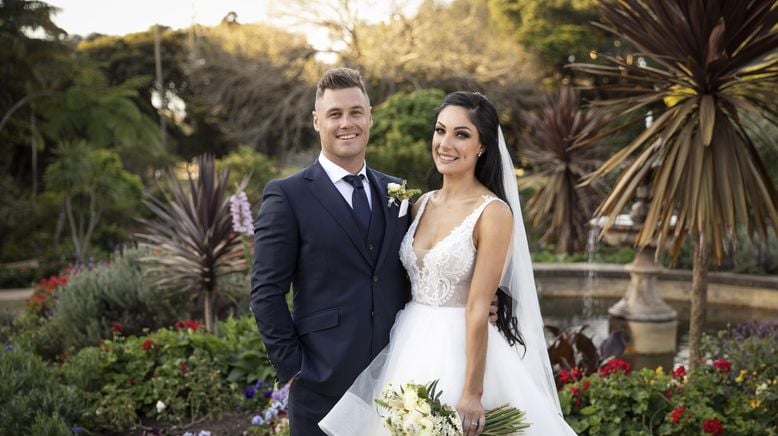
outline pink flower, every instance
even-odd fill
[[[678,424],[680,421],[685,411],[685,407],[686,406],[682,405],[673,410],[671,413],[671,422],[674,424]]]
[[[175,325],[177,329],[190,329],[193,331],[197,331],[200,327],[201,324],[199,322],[192,320],[185,320],[183,321],[177,321]]]
[[[567,369],[561,369],[559,373],[559,377],[560,381],[564,384],[568,383],[569,380],[570,382],[570,374]]]
[[[724,433],[723,427],[721,423],[718,419],[708,419],[702,423],[702,430],[706,433],[716,435],[720,435]]]
[[[725,359],[721,358],[713,361],[712,367],[717,369],[721,372],[723,373],[727,373],[731,371],[731,362]]]

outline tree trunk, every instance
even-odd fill
[[[690,322],[689,337],[689,365],[691,369],[697,368],[702,364],[701,345],[701,339],[705,320],[707,305],[707,281],[708,263],[706,241],[703,233],[699,233],[694,240],[693,269]]]
[[[204,301],[203,314],[205,321],[206,332],[213,333],[213,301],[215,292],[212,290],[205,290]]]

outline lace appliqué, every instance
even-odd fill
[[[472,241],[472,235],[475,224],[485,208],[491,201],[500,199],[492,196],[483,196],[484,202],[471,213],[445,237],[433,246],[421,259],[421,266],[413,245],[414,237],[419,221],[425,210],[429,196],[425,197],[417,215],[411,225],[401,244],[400,251],[400,259],[408,272],[411,281],[413,301],[430,306],[465,306],[473,270],[476,251]]]

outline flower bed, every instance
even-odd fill
[[[734,435],[776,434],[778,430],[778,357],[776,348],[778,343],[778,322],[741,326],[719,333],[718,337],[706,336],[704,349],[709,357],[708,364],[691,373],[683,366],[676,367],[668,374],[661,368],[633,372],[628,362],[618,359],[612,359],[603,365],[598,374],[585,377],[573,377],[569,372],[562,375],[563,388],[559,392],[565,418],[580,435],[633,434],[686,435],[691,434]]]

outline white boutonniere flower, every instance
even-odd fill
[[[392,183],[387,183],[387,194],[389,198],[387,205],[387,207],[391,207],[393,205],[397,202],[402,202],[422,193],[422,191],[418,189],[408,189],[406,180],[403,180],[402,184]]]

